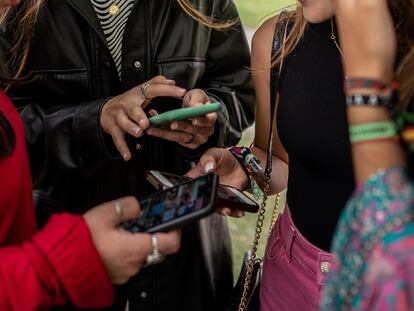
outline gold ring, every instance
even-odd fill
[[[145,93],[150,84],[151,83],[147,82],[145,83],[141,86],[141,90],[142,96],[146,99],[144,100],[149,100],[151,99],[147,97]]]
[[[193,142],[194,136],[193,134],[189,133],[188,135],[189,135],[188,139],[189,138],[186,143],[187,144],[191,144]]]
[[[119,218],[120,222],[123,222],[123,207],[121,203],[119,202],[121,201],[114,201],[113,204],[113,206]]]

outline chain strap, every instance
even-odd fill
[[[268,235],[269,237],[275,225],[279,215],[278,206],[279,208],[279,203],[281,195],[279,192],[276,196],[275,200],[274,209],[273,207],[271,222],[269,228]]]
[[[260,209],[258,215],[253,243],[251,250],[251,257],[247,269],[244,285],[242,297],[239,306],[238,311],[246,311],[247,309],[248,298],[251,280],[253,275],[254,267],[254,263],[256,262],[258,245],[261,237],[265,216],[266,208],[270,186],[271,180],[270,176],[266,178],[266,182],[265,187],[263,192],[264,194]],[[272,220],[269,231],[269,235],[276,222],[277,218],[277,209],[280,197],[280,194],[277,194],[275,204],[272,215]]]

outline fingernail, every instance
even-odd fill
[[[171,125],[171,129],[174,130],[176,130],[178,128],[178,124],[176,123],[172,123]]]
[[[143,127],[145,122],[145,120],[140,120],[139,123],[140,126]]]
[[[153,134],[153,130],[151,129],[149,129],[145,132],[149,135],[152,135]]]
[[[243,217],[244,216],[244,212],[242,211],[236,211],[236,216],[239,217]]]
[[[140,131],[140,127],[135,127],[134,130],[135,135],[138,136],[138,135]]]
[[[126,162],[129,158],[129,154],[126,152],[125,151],[122,155],[123,158]]]
[[[214,168],[214,164],[211,162],[209,162],[205,164],[204,169],[205,173],[207,173],[213,170]]]
[[[198,120],[196,119],[195,118],[192,122],[192,123],[195,127],[198,123]]]
[[[180,91],[183,95],[184,94],[186,93],[186,89],[180,89]]]

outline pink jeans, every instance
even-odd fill
[[[319,302],[324,282],[325,275],[329,270],[332,259],[332,255],[318,248],[310,243],[302,236],[293,223],[288,206],[286,206],[284,213],[279,218],[269,238],[264,258],[264,265],[263,276],[260,295],[262,311],[313,311],[319,309]]]

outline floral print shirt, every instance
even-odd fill
[[[413,221],[414,185],[407,175],[405,168],[392,168],[380,172],[373,176],[363,185],[357,189],[344,210],[339,221],[332,245],[332,251],[335,257],[323,294],[321,310],[325,311],[336,310],[396,310],[400,311],[414,310],[414,225]]]

